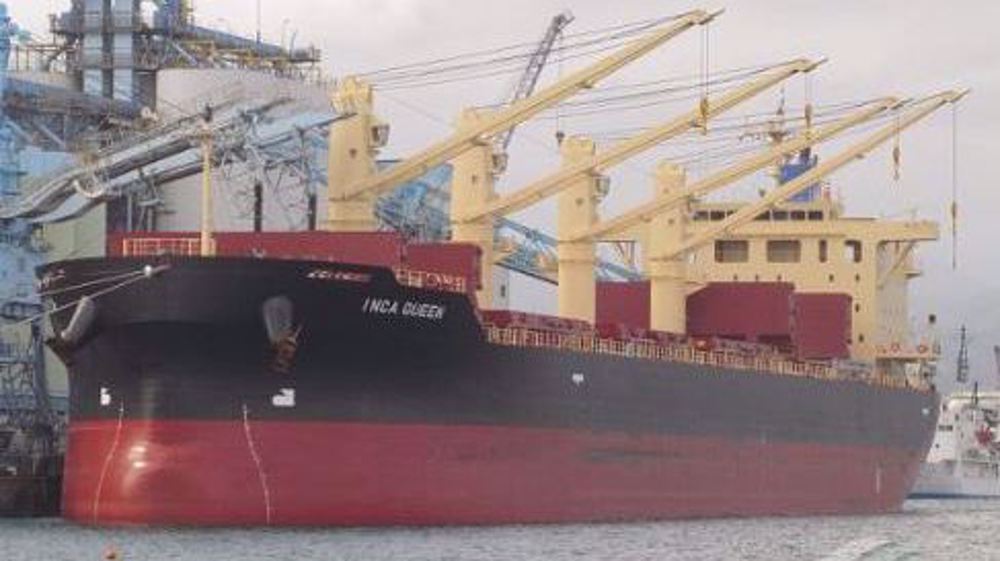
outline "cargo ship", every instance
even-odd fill
[[[601,221],[597,208],[609,185],[602,171],[680,134],[706,130],[710,119],[794,75],[812,72],[820,63],[801,59],[763,69],[717,98],[705,96],[693,110],[604,150],[583,136],[560,137],[563,168],[517,191],[500,196],[493,185],[507,160],[493,138],[616,71],[688,29],[706,24],[718,15],[695,11],[668,20],[618,51],[505,108],[463,111],[453,135],[389,167],[375,161],[389,130],[373,113],[373,89],[361,77],[340,80],[333,97],[338,117],[330,125],[326,232],[215,232],[212,222],[211,143],[205,139],[200,232],[127,232],[108,237],[107,257],[56,262],[40,268],[40,290],[50,305],[51,347],[70,370],[70,422],[63,493],[64,517],[87,524],[356,526],[538,523],[741,516],[895,512],[910,491],[937,424],[940,400],[933,386],[937,347],[910,330],[907,286],[920,273],[912,256],[916,244],[938,239],[936,223],[851,218],[820,180],[965,94],[953,91],[905,102],[889,98],[852,106],[852,113],[813,128],[807,108],[804,129],[779,136],[758,155],[691,183],[676,163],[659,165],[651,202],[615,218]],[[495,238],[497,219],[550,197],[558,198],[558,249],[538,276],[559,284],[556,316],[496,309],[493,267],[511,250],[509,240]],[[375,230],[379,197],[444,165],[450,169],[449,242],[422,242]],[[596,277],[597,242],[626,233],[646,249],[643,278],[608,284]],[[778,183],[753,202],[709,203],[702,196],[778,162]],[[821,162],[811,154],[812,146],[877,117],[888,123],[867,139]]]
[[[416,525],[549,522],[741,515],[887,512],[897,508],[909,491],[932,436],[938,405],[930,389],[845,375],[831,366],[801,362],[742,343],[688,341],[652,333],[614,338],[567,319],[478,310],[460,279],[410,270],[315,261],[165,256],[58,263],[46,268],[46,287],[84,285],[106,289],[133,279],[134,284],[56,317],[56,325],[75,345],[66,355],[72,373],[71,424],[64,488],[64,516],[77,521],[173,524]],[[68,305],[81,297],[81,291],[64,291],[55,302]]]

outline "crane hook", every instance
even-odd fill
[[[892,152],[894,171],[894,179],[897,183],[901,178],[901,146],[899,137],[897,134]]]
[[[702,134],[707,135],[708,131],[708,124],[710,108],[709,100],[706,96],[702,96],[699,106],[699,124],[702,130]]]

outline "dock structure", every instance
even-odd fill
[[[244,70],[303,80],[316,74],[321,52],[313,47],[285,47],[196,25],[189,1],[165,0],[154,14],[144,14],[139,0],[73,0],[66,12],[51,16],[51,40],[42,40],[16,24],[5,3],[0,2],[0,219],[3,225],[0,240],[0,348],[0,424],[22,430],[59,425],[61,412],[54,411],[50,397],[41,323],[33,321],[42,311],[33,271],[61,248],[58,231],[53,237],[49,224],[82,216],[95,206],[107,202],[113,215],[126,215],[126,228],[153,226],[159,205],[157,181],[167,182],[186,176],[184,154],[190,150],[186,119],[175,118],[165,125],[158,118],[157,80],[161,72],[174,69]],[[302,143],[302,135],[288,135],[287,130],[263,136],[270,150],[263,158],[288,158],[287,143]],[[329,122],[326,117],[288,119],[286,129],[306,131]],[[247,122],[238,128],[230,111],[230,123],[218,133],[231,139],[247,132]],[[63,253],[83,250],[73,235]],[[104,214],[91,220],[102,234],[107,223]],[[224,150],[245,149],[230,142],[221,144]],[[86,197],[105,190],[109,195],[90,199]],[[56,440],[44,444],[49,449],[58,447]],[[74,224],[69,230],[85,228]]]

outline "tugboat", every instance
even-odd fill
[[[954,394],[943,404],[935,438],[926,462],[922,467],[911,498],[967,498],[1000,497],[1000,440],[997,433],[997,427],[1000,422],[1000,392],[963,392]]]
[[[927,459],[921,470],[910,498],[973,498],[1000,497],[1000,435],[997,430],[1000,425],[1000,391],[979,392],[978,383],[974,383],[972,391],[960,392],[951,395],[942,405],[935,437]],[[967,379],[968,368],[966,338],[963,330],[962,344],[959,356],[959,382]],[[996,350],[998,374],[1000,372],[1000,346]]]

